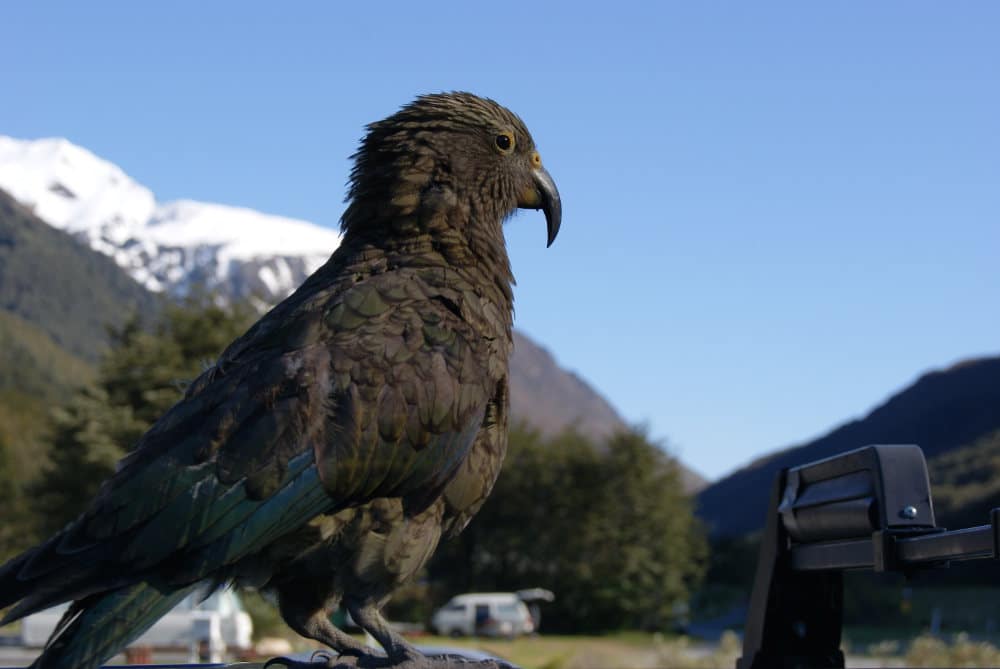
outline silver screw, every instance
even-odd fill
[[[914,506],[910,505],[903,508],[900,513],[901,516],[906,519],[913,519],[917,517],[918,511]]]

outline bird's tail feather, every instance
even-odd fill
[[[59,625],[40,656],[31,664],[30,669],[95,669],[141,635],[158,619],[179,603],[195,586],[163,594],[148,583],[139,583],[94,596],[73,604]]]

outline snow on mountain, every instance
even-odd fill
[[[152,192],[128,176],[121,168],[64,139],[20,140],[0,135],[0,187],[52,226],[78,236],[93,249],[110,256],[144,286],[152,290],[180,294],[201,281],[211,289],[239,297],[256,295],[270,302],[287,294],[329,257],[341,239],[337,232],[308,222],[260,213],[250,209],[184,200],[158,204]]]

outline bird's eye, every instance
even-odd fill
[[[497,147],[501,152],[506,153],[512,149],[514,145],[514,140],[511,134],[507,133],[500,133],[495,138],[495,143]]]

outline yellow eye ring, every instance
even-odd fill
[[[494,140],[495,145],[500,152],[505,154],[511,152],[515,145],[514,137],[511,133],[503,132],[504,133],[497,134]]]

